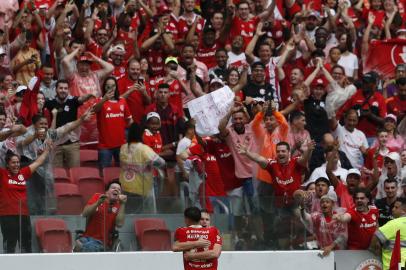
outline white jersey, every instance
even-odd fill
[[[362,153],[360,149],[361,146],[368,148],[368,143],[365,134],[361,131],[355,128],[353,132],[348,131],[346,128],[338,124],[337,128],[333,132],[334,137],[338,139],[340,146],[340,150],[344,152],[354,168],[360,169],[363,165],[363,157]]]

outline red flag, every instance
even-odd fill
[[[399,270],[399,264],[401,261],[401,256],[400,237],[400,230],[398,230],[396,234],[396,238],[394,247],[392,253],[389,269],[390,270]]]
[[[406,63],[406,40],[400,39],[390,39],[388,40],[376,40],[372,41],[369,45],[369,49],[367,54],[363,68],[363,71],[366,72],[373,70],[381,74],[385,78],[389,78],[394,76],[394,72],[396,65]]]

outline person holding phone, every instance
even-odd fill
[[[129,60],[128,67],[128,71],[127,75],[121,78],[118,82],[118,89],[121,97],[126,99],[130,109],[132,117],[135,123],[140,124],[143,117],[145,113],[145,109],[151,102],[151,98],[149,92],[149,84],[140,76],[141,70],[140,62],[136,58]]]
[[[39,52],[38,50],[31,47],[32,42],[33,38],[32,32],[25,32],[26,39],[24,44],[12,60],[11,63],[11,67],[13,74],[15,74],[16,81],[23,85],[28,85],[31,78],[35,76],[35,72],[40,68],[41,64]]]

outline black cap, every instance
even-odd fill
[[[378,78],[378,74],[376,72],[372,71],[369,72],[363,75],[362,80],[363,82],[368,83],[377,83]]]
[[[205,26],[203,30],[204,33],[211,32],[215,32],[215,31],[214,27],[210,24],[209,24],[205,25]]]

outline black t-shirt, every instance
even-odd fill
[[[70,122],[77,120],[77,112],[80,105],[81,105],[78,100],[78,97],[74,96],[68,96],[65,101],[66,102],[61,103],[56,100],[56,98],[51,100],[47,100],[45,104],[46,108],[51,112],[55,107],[58,111],[56,125],[57,128],[62,126]]]
[[[244,86],[243,91],[243,93],[245,97],[259,98],[263,98],[266,101],[270,100],[268,101],[274,100],[274,96],[275,90],[271,84],[267,83],[260,85],[257,84],[251,81],[250,81]]]
[[[381,226],[385,225],[388,221],[395,219],[394,218],[392,214],[392,210],[394,206],[394,203],[388,205],[385,197],[381,199],[377,199],[375,202],[375,206],[378,208],[379,212],[379,216],[378,223],[379,221],[379,226]]]
[[[329,133],[329,123],[327,115],[325,108],[325,104],[324,100],[316,100],[312,97],[310,97],[304,101],[304,110],[307,124],[306,128],[309,132],[312,138],[317,142],[322,141],[322,138],[325,133]]]

